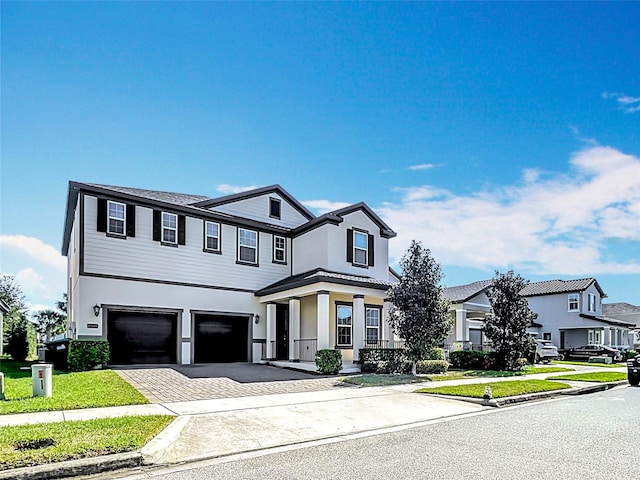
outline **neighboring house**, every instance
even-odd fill
[[[531,283],[520,293],[528,299],[530,309],[539,315],[535,322],[540,325],[537,329],[538,338],[550,340],[560,348],[564,349],[587,344],[599,344],[616,347],[628,347],[629,330],[633,328],[633,324],[613,318],[604,314],[602,300],[606,295],[594,277],[574,280],[553,280]]]
[[[445,349],[456,349],[469,348],[480,349],[488,343],[483,331],[485,316],[493,311],[487,293],[493,280],[483,280],[464,285],[444,288],[443,296],[451,302],[449,314],[454,320],[454,329],[445,342]]]
[[[386,318],[389,306],[384,293],[398,277],[388,266],[388,240],[396,235],[366,204],[360,203],[316,217],[278,184],[218,198],[85,183],[69,182],[62,252],[68,259],[68,295],[69,333],[72,338],[109,340],[114,364],[151,363],[202,363],[223,361],[302,360],[313,361],[316,349],[338,347],[346,361],[354,359],[365,344],[384,344],[393,338]]]
[[[0,356],[3,355],[3,346],[4,342],[3,333],[3,318],[4,314],[9,312],[9,308],[7,304],[1,299],[0,300]]]
[[[624,302],[620,303],[604,304],[602,306],[603,316],[630,323],[635,325],[634,330],[629,332],[629,345],[640,345],[640,306],[636,306]]]

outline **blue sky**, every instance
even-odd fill
[[[390,246],[394,264],[413,238],[422,241],[442,265],[448,287],[492,277],[494,270],[513,269],[531,280],[595,276],[612,302],[640,302],[640,3],[217,3],[122,2],[58,3],[2,2],[2,66],[1,269],[17,276],[33,306],[52,305],[65,288],[65,261],[60,252],[67,183],[71,180],[216,196],[277,182],[316,213],[364,200],[399,233]]]

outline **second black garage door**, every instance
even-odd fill
[[[176,363],[177,341],[177,314],[116,311],[109,310],[108,315],[108,326],[107,335],[111,352],[109,364],[149,364]]]
[[[248,317],[215,315],[195,314],[194,319],[194,363],[228,362],[248,362],[249,344],[248,334],[249,321]]]

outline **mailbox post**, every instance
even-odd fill
[[[52,397],[52,364],[37,363],[32,365],[32,379],[33,397]]]

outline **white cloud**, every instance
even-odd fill
[[[632,113],[640,111],[640,97],[634,97],[627,95],[623,93],[611,92],[603,92],[602,97],[606,99],[615,99],[619,105],[620,109],[626,113]]]
[[[15,278],[27,297],[38,297],[49,292],[44,281],[44,277],[37,272],[33,267],[29,267],[21,270],[16,273]]]
[[[322,214],[342,208],[346,207],[350,205],[349,203],[341,202],[334,202],[327,200],[310,200],[301,202],[302,204],[311,209],[316,211],[317,214]]]
[[[416,171],[427,170],[435,168],[439,166],[440,165],[430,163],[427,163],[423,164],[413,165],[406,168],[409,170]]]
[[[66,258],[61,255],[59,251],[39,239],[22,235],[0,235],[0,247],[17,250],[27,254],[35,260],[61,271],[65,271],[67,263]]]
[[[640,260],[616,259],[611,247],[611,238],[623,239],[627,242],[640,242],[640,158],[623,153],[611,147],[590,146],[574,154],[570,159],[568,171],[560,175],[542,177],[535,169],[523,172],[524,184],[461,196],[426,185],[396,190],[404,194],[401,202],[385,204],[377,210],[389,225],[398,232],[398,238],[390,244],[391,261],[397,261],[413,238],[419,240],[434,253],[436,259],[444,265],[479,268],[484,270],[512,268],[532,274],[594,275],[608,273],[640,273]]]
[[[239,193],[259,188],[255,185],[247,186],[240,186],[225,184],[220,184],[216,186],[216,190],[224,194],[232,194]]]

